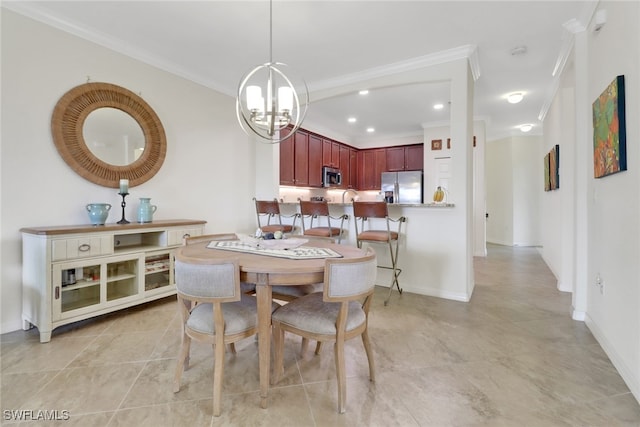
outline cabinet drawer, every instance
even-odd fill
[[[76,259],[113,254],[113,236],[107,236],[83,237],[79,238],[52,240],[52,261],[58,261],[70,259]]]
[[[168,232],[168,246],[182,245],[184,238],[189,237],[194,237],[202,235],[202,227],[197,228],[172,229]]]

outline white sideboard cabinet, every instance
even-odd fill
[[[50,342],[52,330],[63,325],[175,294],[174,271],[174,250],[182,244],[185,237],[202,235],[206,221],[194,220],[159,220],[151,223],[109,224],[98,226],[85,225],[25,228],[21,229],[23,245],[23,301],[22,318],[25,331],[33,326],[38,328],[41,342]]]

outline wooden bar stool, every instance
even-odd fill
[[[389,293],[384,303],[385,307],[388,303],[394,286],[395,285],[401,295],[402,291],[399,285],[398,278],[402,271],[398,266],[398,250],[402,224],[406,221],[406,217],[402,216],[396,219],[389,218],[388,212],[387,202],[359,202],[353,201],[353,208],[357,246],[361,248],[363,242],[380,244],[381,243],[386,244],[389,250],[391,262],[391,266],[384,266],[378,265],[378,268],[388,269],[392,270],[392,279],[389,288]]]
[[[256,209],[257,221],[258,227],[265,233],[279,231],[286,233],[292,233],[295,229],[295,225],[298,213],[291,215],[281,215],[279,205],[277,199],[269,200],[258,200],[254,198]],[[292,224],[282,224],[282,217],[289,218],[293,218]]]
[[[311,237],[332,238],[337,237],[337,243],[340,244],[344,231],[344,223],[349,217],[345,214],[338,217],[334,217],[330,215],[327,201],[304,201],[300,200],[300,212],[302,227],[302,234]],[[332,225],[331,220],[336,221],[340,220],[340,227]],[[308,219],[308,228],[305,224],[305,219]]]

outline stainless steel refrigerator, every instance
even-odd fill
[[[392,203],[423,204],[423,171],[408,171],[406,172],[383,172],[381,178],[381,190],[387,202]]]

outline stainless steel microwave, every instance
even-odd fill
[[[340,170],[335,168],[324,166],[323,169],[323,187],[338,187],[342,185],[342,178]]]

